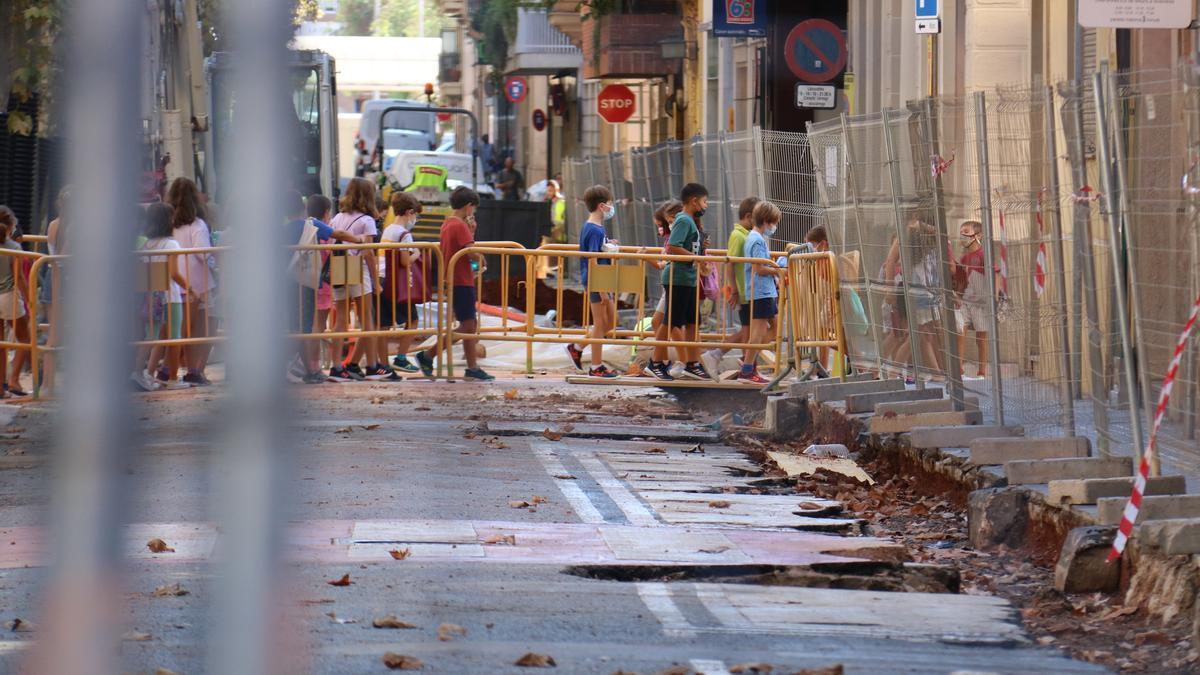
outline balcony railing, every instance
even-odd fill
[[[518,8],[517,38],[513,50],[513,54],[550,54],[573,55],[581,54],[579,49],[571,43],[569,37],[550,24],[546,10]]]

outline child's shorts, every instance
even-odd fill
[[[169,303],[160,310],[157,307],[147,323],[146,340],[157,340],[163,326],[168,326],[167,339],[182,339],[183,303]]]
[[[12,321],[24,317],[26,313],[23,301],[15,291],[11,291],[0,294],[0,320]]]
[[[963,303],[955,312],[958,327],[960,332],[965,332],[969,327],[973,330],[979,332],[991,332],[993,325],[987,306],[979,303]]]
[[[752,320],[770,320],[775,318],[778,313],[778,307],[777,298],[771,297],[766,298],[761,298],[753,300],[751,311]]]

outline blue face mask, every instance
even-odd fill
[[[612,206],[606,206],[603,212],[602,216],[604,221],[608,221],[612,219],[615,215],[615,208]]]
[[[773,236],[777,230],[777,226],[772,226],[765,229],[765,234],[769,237]]]

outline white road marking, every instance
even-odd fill
[[[756,628],[729,600],[725,593],[719,587],[703,584],[692,584],[694,591],[709,612],[726,628],[751,629]]]
[[[582,521],[590,524],[605,523],[604,517],[574,480],[555,479],[559,489]],[[564,475],[568,473],[551,448],[545,444],[537,443],[531,443],[536,455],[549,475],[553,476],[558,475]]]
[[[676,637],[692,637],[696,635],[694,627],[689,623],[671,597],[671,591],[667,584],[659,582],[639,582],[636,584],[638,595],[646,606],[656,617],[661,622],[665,634]]]
[[[591,455],[579,456],[580,461],[591,476],[626,516],[632,525],[643,526],[657,526],[661,525],[652,512],[612,474],[597,457]]]
[[[724,662],[719,660],[697,659],[691,659],[690,664],[696,671],[705,675],[732,675],[726,667]]]

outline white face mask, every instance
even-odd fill
[[[773,236],[777,230],[777,226],[769,226],[765,228],[765,234],[769,237]]]
[[[602,209],[602,217],[605,222],[611,219],[615,216],[615,208],[610,205],[605,205]]]

